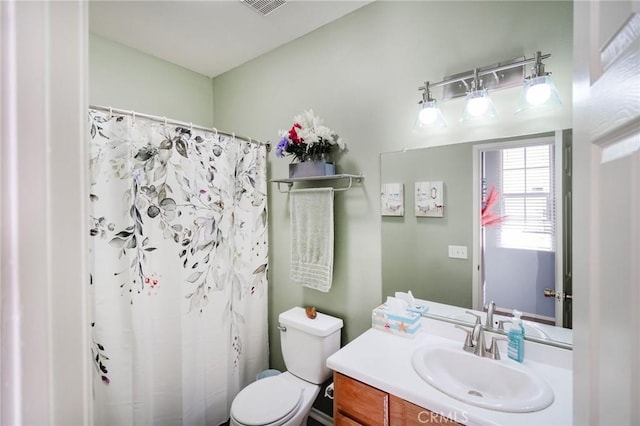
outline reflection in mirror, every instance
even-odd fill
[[[558,326],[570,327],[570,263],[565,260],[570,254],[569,240],[570,224],[570,130],[537,135],[530,135],[504,140],[483,141],[441,146],[381,154],[381,184],[400,183],[404,185],[404,216],[383,216],[381,222],[383,299],[399,291],[411,290],[416,298],[452,307],[445,318],[468,323],[472,318],[463,311],[470,308],[482,313],[491,300],[496,302],[496,318],[507,320],[514,308],[522,311],[530,332],[525,334],[533,340],[571,342],[570,331],[548,332]],[[442,182],[443,210],[441,217],[426,217],[416,210],[416,191],[422,182]],[[489,209],[494,222],[482,227],[481,209],[492,187],[498,196]],[[514,260],[519,258],[527,262],[518,266]],[[545,293],[564,296],[568,297],[545,297]],[[439,313],[431,310],[428,315],[438,317]]]
[[[480,235],[480,268],[478,272],[480,285],[478,299],[482,300],[481,307],[494,300],[499,311],[518,309],[524,316],[546,324],[556,325],[556,309],[562,310],[561,303],[556,307],[555,300],[545,296],[545,288],[556,289],[556,239],[555,176],[553,167],[556,162],[554,136],[522,139],[494,144],[474,145],[474,162],[479,161],[480,181],[474,173],[474,188],[481,188],[481,213],[474,202],[475,214],[481,216],[480,226],[473,232]],[[557,312],[557,317],[562,319],[562,312]]]
[[[573,334],[571,329],[549,325],[537,322],[527,320],[523,320],[526,339],[567,349],[572,349]],[[457,324],[468,326],[472,325],[477,319],[468,312],[472,312],[480,316],[482,324],[487,324],[487,313],[474,310],[470,311],[464,308],[425,300],[419,300],[417,301],[427,307],[427,312],[424,316]],[[493,316],[493,320],[496,326],[489,331],[501,334],[507,334],[510,327],[510,317],[497,314]]]

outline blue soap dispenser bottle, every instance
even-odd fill
[[[523,362],[524,358],[524,330],[521,318],[521,312],[514,309],[513,314],[512,326],[510,328],[508,334],[508,357],[518,362]]]

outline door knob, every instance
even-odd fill
[[[568,300],[572,300],[572,296],[571,294],[563,293],[558,293],[554,290],[553,289],[545,288],[543,292],[544,296],[547,297],[553,297],[560,301]]]

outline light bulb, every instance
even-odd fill
[[[467,97],[465,103],[461,122],[479,122],[490,119],[494,119],[496,116],[496,112],[491,99],[486,89],[481,89],[479,90],[473,90],[467,93]]]
[[[551,90],[548,84],[544,81],[539,83],[531,85],[526,92],[526,100],[530,105],[534,106],[538,106],[543,104],[548,101],[551,95]]]
[[[433,124],[438,118],[438,112],[436,108],[432,106],[428,106],[420,110],[419,115],[419,119],[421,123],[426,125]]]
[[[429,98],[428,100],[424,100],[418,104],[418,111],[415,123],[416,128],[436,127],[447,127],[436,100]]]
[[[466,108],[469,115],[475,117],[479,117],[485,115],[489,107],[489,99],[483,96],[477,97],[472,97],[468,100]]]
[[[562,103],[559,97],[553,81],[548,74],[543,76],[531,77],[526,80],[518,102],[517,114],[534,110],[542,112],[555,110],[562,107]]]

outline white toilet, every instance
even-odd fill
[[[326,359],[340,348],[340,331],[343,326],[343,320],[319,313],[315,319],[308,318],[303,308],[295,307],[279,315],[280,332],[282,352],[287,371],[281,374],[258,380],[240,391],[232,402],[230,424],[236,426],[256,426],[305,425],[313,403],[320,389],[320,385],[328,379],[332,373],[326,366]]]

